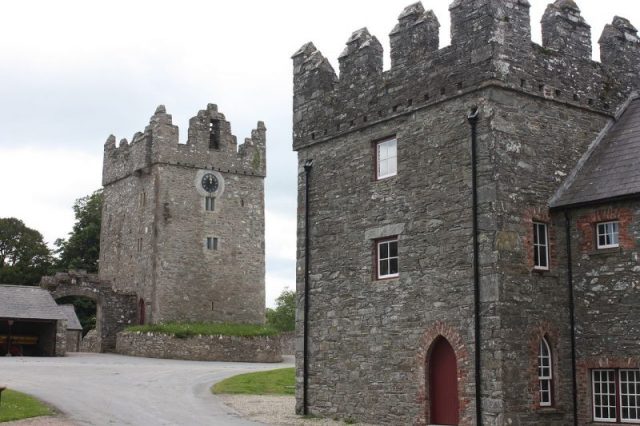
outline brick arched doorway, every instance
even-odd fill
[[[440,336],[434,341],[428,362],[428,385],[430,400],[430,423],[440,425],[459,425],[458,369],[455,353],[449,342],[444,337]]]

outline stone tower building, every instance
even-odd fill
[[[639,84],[640,44],[635,27],[617,16],[600,37],[601,62],[593,61],[590,29],[573,0],[559,0],[548,6],[542,21],[542,46],[532,42],[528,0],[455,0],[451,5],[451,46],[439,48],[437,17],[417,2],[404,10],[391,34],[391,69],[383,71],[382,44],[364,28],[353,33],[339,59],[339,76],[311,42],[294,54],[293,147],[299,158],[298,291],[297,409],[301,412],[382,424],[545,425],[640,423],[640,249],[640,133],[640,101],[630,97]]]
[[[190,120],[187,144],[179,144],[178,129],[163,106],[159,106],[144,131],[135,134],[130,143],[123,139],[117,147],[114,136],[110,136],[105,144],[103,172],[104,199],[102,221],[99,277],[104,280],[109,280],[116,289],[134,292],[138,295],[140,321],[155,323],[173,321],[214,321],[260,323],[264,321],[265,292],[264,209],[264,180],[266,172],[265,141],[265,127],[262,121],[240,147],[231,133],[230,124],[214,105],[210,104]]]

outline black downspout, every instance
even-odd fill
[[[479,256],[478,225],[478,207],[477,184],[477,132],[476,128],[479,117],[479,111],[477,107],[473,107],[467,118],[471,127],[471,155],[472,177],[472,205],[473,261],[474,297],[474,318],[475,348],[475,384],[476,422],[477,426],[482,426],[482,398],[481,369],[481,353],[480,300]]]
[[[574,291],[572,265],[571,234],[571,220],[568,212],[564,210],[565,222],[566,252],[567,260],[567,280],[569,299],[570,328],[571,342],[572,381],[573,393],[573,422],[574,426],[578,426],[578,409],[577,386],[576,357],[575,315]]]
[[[305,207],[304,229],[305,235],[304,240],[305,252],[304,287],[304,308],[303,331],[303,414],[308,416],[308,373],[309,369],[308,364],[308,338],[309,294],[309,274],[310,270],[309,235],[309,187],[310,175],[313,163],[313,160],[307,160],[304,165],[305,179],[305,199],[304,203]]]

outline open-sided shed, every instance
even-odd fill
[[[8,285],[0,284],[0,354],[43,356],[61,356],[65,355],[66,339],[66,317],[59,305],[58,306],[48,291],[39,287]]]

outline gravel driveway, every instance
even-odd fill
[[[225,405],[221,399],[211,394],[208,388],[215,382],[236,374],[292,366],[292,359],[288,358],[286,363],[274,364],[207,362],[152,359],[129,357],[111,354],[72,353],[62,358],[10,358],[0,357],[0,384],[5,384],[10,388],[30,394],[58,408],[63,413],[70,424],[81,425],[252,425],[260,424],[239,417],[236,411]],[[63,419],[54,419],[52,424],[64,424]]]

